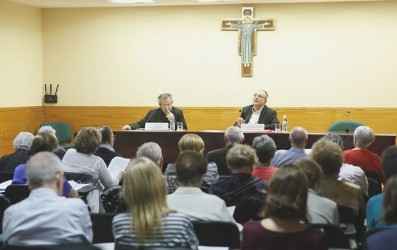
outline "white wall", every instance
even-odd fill
[[[0,102],[0,107],[36,106],[41,104],[42,93],[41,89],[42,83],[42,18],[41,9],[11,3],[1,0],[0,3],[0,91],[1,95]]]
[[[174,96],[176,106],[229,106],[238,107],[250,103],[253,91],[259,88],[266,88],[270,95],[268,106],[282,107],[397,107],[395,99],[397,72],[394,68],[397,61],[397,2],[359,2],[347,3],[279,4],[255,5],[255,18],[276,18],[276,32],[258,32],[257,42],[258,46],[257,54],[254,58],[254,76],[250,78],[240,77],[240,58],[237,54],[237,32],[219,30],[222,18],[240,18],[242,6],[209,6],[65,9],[43,9],[43,76],[41,80],[40,10],[36,8],[8,6],[9,11],[1,11],[5,3],[0,4],[0,33],[6,32],[7,40],[0,39],[1,65],[0,88],[10,93],[5,100],[0,99],[0,106],[40,105],[43,83],[60,83],[59,105],[151,106],[156,104],[157,95],[162,92],[171,92]],[[12,87],[4,87],[10,82],[17,83]]]

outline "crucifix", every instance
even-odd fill
[[[256,54],[256,31],[274,31],[274,19],[253,19],[253,7],[242,7],[242,19],[238,20],[239,19],[222,20],[222,25],[221,30],[226,31],[233,31],[238,30],[239,36],[238,48],[238,52],[241,57],[241,75],[244,77],[252,77],[252,67],[253,61],[252,57]]]

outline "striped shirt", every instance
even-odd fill
[[[183,248],[195,250],[198,249],[198,240],[194,232],[192,224],[189,218],[184,214],[172,212],[166,215],[163,219],[163,226],[162,233],[159,233],[159,230],[156,230],[157,234],[155,238],[146,240],[142,247],[147,248],[147,247],[164,249],[171,248]],[[138,249],[138,238],[136,232],[131,226],[131,213],[121,213],[123,214],[116,215],[113,220],[113,233],[116,244],[116,250],[131,249]]]

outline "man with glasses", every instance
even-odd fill
[[[163,93],[158,96],[159,108],[155,109],[149,111],[144,118],[137,122],[130,124],[124,125],[122,129],[125,130],[144,128],[146,122],[164,122],[168,123],[173,122],[177,123],[178,122],[183,122],[184,130],[187,130],[187,126],[182,110],[179,109],[173,106],[173,99],[171,94],[167,93]]]
[[[238,117],[234,125],[240,127],[243,123],[252,124],[264,124],[266,129],[274,129],[274,124],[279,122],[276,111],[266,106],[268,98],[268,93],[264,90],[259,90],[254,93],[253,98],[253,104],[245,107],[242,109],[240,117]]]

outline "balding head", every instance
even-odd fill
[[[298,148],[302,148],[304,149],[307,143],[308,137],[307,131],[302,127],[294,127],[291,131],[290,136],[289,134],[289,139],[292,147]]]

